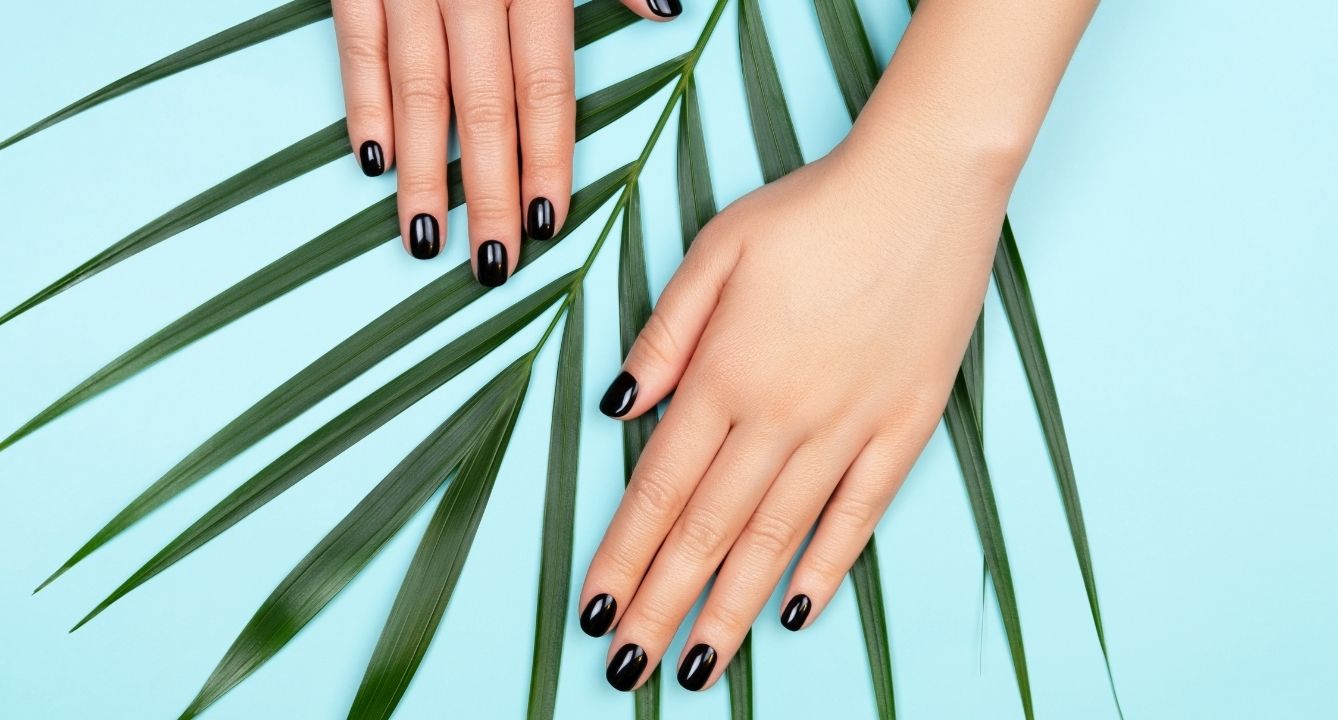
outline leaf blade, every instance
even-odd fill
[[[885,603],[876,548],[876,539],[872,536],[849,572],[856,591],[856,598],[875,696],[876,707],[880,720],[895,720],[895,701],[889,635],[885,612]]]
[[[704,132],[695,80],[690,75],[686,80],[680,109],[677,148],[677,177],[680,219],[684,250],[686,251],[701,230],[717,212],[709,163],[706,153]]]
[[[872,93],[879,77],[879,70],[855,0],[814,0],[820,28],[831,64],[848,111],[852,118],[858,114]]]
[[[739,0],[739,30],[741,63],[750,120],[765,181],[770,183],[802,166],[804,161],[788,108],[757,0]]]

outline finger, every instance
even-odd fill
[[[659,21],[665,21],[670,20],[680,15],[682,10],[680,0],[622,0],[623,4],[630,10],[644,18]]]
[[[809,441],[795,452],[768,491],[731,548],[691,632],[678,665],[677,680],[686,689],[696,691],[713,685],[724,671],[775,588],[792,558],[846,469],[860,448],[860,443],[844,441]]]
[[[521,184],[526,234],[535,240],[549,240],[560,229],[568,209],[572,178],[571,166],[575,140],[575,105],[573,57],[573,5],[565,0],[514,0],[509,11],[521,151]]]
[[[502,3],[473,1],[451,3],[446,14],[447,35],[451,40],[451,72],[461,150],[462,181],[466,190],[470,245],[476,279],[488,288],[504,284],[519,260],[520,226],[516,115],[506,8]]]
[[[918,452],[891,436],[879,436],[870,441],[846,471],[822,513],[813,537],[796,567],[786,592],[781,618],[781,625],[794,632],[810,625],[826,606],[865,547]]]
[[[725,441],[729,426],[728,418],[711,404],[699,401],[688,392],[672,403],[649,440],[631,477],[626,492],[590,565],[582,591],[580,624],[584,632],[595,637],[602,636],[615,624],[621,611],[626,609],[661,543]]]
[[[626,691],[637,687],[657,664],[680,624],[794,449],[792,444],[774,433],[739,426],[731,431],[718,455],[670,531],[616,629],[605,677],[614,688]],[[627,666],[626,658],[644,657],[644,667]]]
[[[674,388],[685,370],[715,308],[726,282],[738,259],[740,244],[717,222],[704,229],[693,244],[658,300],[655,308],[629,351],[622,370],[606,391],[600,403],[600,411],[612,418],[633,419],[652,408]]]
[[[391,95],[386,42],[386,17],[380,0],[333,0],[332,6],[338,44],[347,116],[348,135],[364,173],[369,176],[380,176],[393,161],[394,138]]]
[[[449,118],[449,81],[445,32],[439,10],[433,0],[396,0],[386,5],[388,34],[393,40],[389,45],[390,73],[398,173],[398,204],[401,232],[406,248],[416,259],[431,259],[440,252],[445,234],[447,202],[446,177],[447,137]]]

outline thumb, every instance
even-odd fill
[[[612,418],[633,419],[651,409],[674,389],[684,372],[716,306],[724,286],[738,259],[739,245],[725,234],[714,233],[709,225],[698,237],[662,293],[653,311],[629,351],[622,370],[609,387],[599,404],[600,411]]]

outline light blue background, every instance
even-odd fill
[[[1289,3],[1113,1],[1104,3],[1074,60],[1011,204],[1067,421],[1119,689],[1129,718],[1338,717],[1338,384],[1332,375],[1338,344],[1338,177],[1338,9],[1328,0]],[[606,211],[540,263],[228,465],[35,597],[29,591],[123,504],[219,426],[333,344],[463,257],[463,213],[454,214],[446,260],[420,264],[390,242],[170,358],[0,455],[0,716],[7,718],[174,718],[253,611],[293,564],[442,416],[537,337],[537,327],[74,635],[65,629],[196,515],[317,425],[458,333],[580,261]],[[326,21],[141,90],[0,153],[0,306],[10,307],[112,241],[200,190],[343,115],[331,25]],[[351,159],[332,164],[172,239],[0,328],[0,433],[7,433],[96,368],[171,319],[393,189],[393,178],[366,180]],[[893,645],[898,710],[904,718],[1007,718],[1021,715],[1003,636],[992,603],[981,631],[979,546],[950,447],[938,432],[878,532]],[[553,346],[542,356],[515,440],[446,619],[397,717],[520,718],[528,686]],[[989,299],[986,440],[1019,595],[1038,718],[1109,718],[1114,714],[1066,526],[1024,378],[996,299]],[[276,0],[111,3],[52,0],[0,8],[0,136],[149,61],[273,6]],[[343,718],[425,518],[420,516],[293,644],[216,706],[208,718]],[[873,701],[852,593],[845,587],[816,626],[796,636],[779,629],[775,597],[754,632],[758,718],[871,717]],[[618,367],[613,250],[605,249],[590,280],[586,404],[573,592],[622,489],[619,429],[593,410],[599,392]],[[766,0],[765,14],[806,155],[819,157],[849,126],[807,0]],[[733,7],[708,48],[700,79],[713,171],[722,205],[760,183],[742,103]],[[637,26],[579,54],[582,95],[684,50],[695,38],[710,8],[698,0],[671,26]],[[562,718],[630,718],[631,700],[603,683],[604,642],[582,636],[570,615],[558,711]],[[652,286],[662,287],[679,258],[671,125],[644,177]],[[578,185],[634,157],[664,102],[664,94],[578,148]],[[666,682],[665,718],[727,717],[725,687],[693,696]],[[888,57],[908,17],[899,2],[861,1],[879,56]]]

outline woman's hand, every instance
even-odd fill
[[[506,281],[519,259],[522,202],[527,209],[525,232],[534,239],[550,239],[565,220],[570,193],[575,111],[573,84],[573,3],[569,0],[333,0],[333,10],[340,51],[350,139],[365,174],[375,176],[398,162],[398,210],[405,247],[417,259],[436,257],[445,238],[449,101],[453,97],[461,148],[462,180],[468,191],[469,236],[476,277],[483,285],[496,286]],[[633,11],[649,19],[668,19],[680,14],[680,0],[622,0]]]
[[[981,306],[1011,180],[984,154],[979,161],[906,140],[891,153],[860,145],[854,136],[832,155],[741,199],[718,216],[696,239],[600,406],[606,414],[626,420],[650,411],[677,386],[677,393],[640,459],[620,506],[592,563],[581,596],[581,628],[597,637],[616,624],[606,677],[619,690],[631,690],[647,678],[713,573],[719,574],[679,659],[678,682],[694,691],[710,685],[720,676],[812,526],[818,526],[784,596],[781,624],[798,631],[819,616],[865,545],[884,510],[938,422]]]

